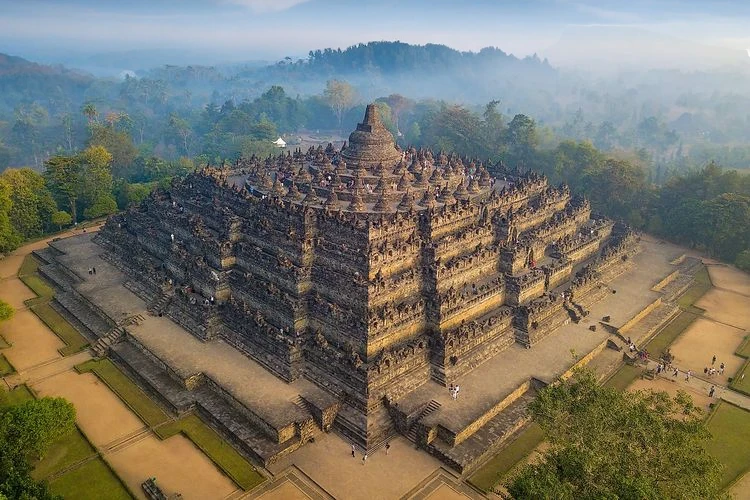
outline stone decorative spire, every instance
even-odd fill
[[[339,200],[334,189],[331,189],[327,198],[324,205],[326,209],[334,211],[335,210],[340,210],[340,205]]]
[[[320,170],[315,170],[315,172],[313,176],[313,183],[316,185],[321,185],[324,179],[324,178]]]
[[[319,204],[320,201],[315,193],[315,190],[311,187],[310,191],[306,194],[303,200],[303,203],[308,205],[313,204]]]
[[[347,209],[353,212],[362,212],[366,208],[360,193],[360,189],[356,188],[353,195],[351,200]]]
[[[300,183],[304,184],[308,184],[312,181],[312,177],[307,168],[303,166],[304,167],[301,167],[297,175],[297,178]]]
[[[373,208],[374,212],[391,212],[392,210],[390,204],[385,197],[385,193],[382,192]]]
[[[410,190],[407,189],[398,206],[397,209],[401,211],[412,211],[414,208],[415,200],[413,195]]]
[[[419,203],[421,205],[430,208],[434,207],[436,203],[436,198],[431,186],[428,186],[424,193],[422,198]]]
[[[442,180],[441,177],[439,169],[435,168],[432,172],[431,177],[430,175],[429,182],[432,184],[436,184]]]
[[[280,182],[278,176],[273,183],[273,185],[271,189],[271,193],[276,196],[281,197],[285,195],[286,191],[281,182]]]
[[[258,176],[258,187],[261,189],[267,190],[271,189],[273,183],[267,173],[262,169]]]
[[[462,178],[453,194],[453,197],[458,200],[468,200],[470,196],[465,185],[465,179]]]
[[[340,159],[336,167],[335,172],[338,174],[343,174],[347,173],[346,162],[345,160],[341,159]]]
[[[480,187],[486,187],[490,186],[490,178],[489,173],[485,167],[480,164],[479,170],[480,174],[480,176],[479,183]]]
[[[473,176],[469,184],[468,188],[468,192],[471,194],[476,194],[480,192],[480,187],[478,182],[475,176]]]
[[[401,176],[401,177],[398,183],[397,188],[398,191],[406,191],[410,185],[405,173]]]
[[[388,190],[388,186],[385,180],[385,176],[381,173],[377,184],[375,188],[375,192],[385,194]]]
[[[447,205],[456,201],[452,194],[447,183],[442,190],[439,197],[438,196],[438,201]]]
[[[347,148],[342,150],[341,155],[350,165],[361,165],[367,169],[371,169],[382,163],[390,168],[401,158],[401,153],[395,146],[392,134],[387,130],[380,120],[375,104],[369,104],[366,109],[364,119],[350,135]]]
[[[287,193],[286,198],[287,199],[293,201],[300,201],[303,197],[303,196],[298,189],[295,183],[292,183],[292,184]]]

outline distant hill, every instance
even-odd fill
[[[5,114],[12,111],[20,102],[31,102],[36,101],[45,103],[51,113],[59,111],[65,107],[66,103],[82,101],[85,91],[95,79],[92,75],[68,69],[60,65],[45,65],[32,62],[22,58],[0,53],[0,113]]]
[[[395,92],[417,98],[431,97],[470,102],[478,102],[503,95],[507,97],[514,94],[518,87],[547,88],[553,84],[557,71],[546,61],[533,56],[520,59],[495,47],[488,47],[476,52],[463,52],[438,44],[416,45],[399,42],[378,41],[354,45],[343,50],[330,48],[310,51],[306,60],[284,60],[262,69],[251,69],[238,73],[238,77],[280,81],[287,80],[301,93],[319,92],[321,80],[336,78],[346,79],[356,86],[366,99]]]

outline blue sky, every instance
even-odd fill
[[[602,1],[586,0],[400,0],[11,0],[0,0],[0,52],[9,52],[24,56],[45,50],[58,53],[69,51],[81,54],[160,48],[219,53],[227,60],[258,59],[304,56],[310,48],[345,47],[354,43],[375,40],[399,40],[412,43],[440,43],[464,50],[473,50],[492,45],[521,56],[543,51],[556,42],[564,31],[591,25],[631,26],[710,45],[740,49],[750,48],[750,2],[731,1],[659,0]]]

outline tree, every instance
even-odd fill
[[[592,371],[577,370],[572,378],[544,389],[530,406],[531,415],[543,429],[550,448],[537,463],[526,465],[507,487],[512,498],[596,499],[603,498],[713,498],[718,494],[721,465],[705,451],[704,444],[710,438],[700,409],[694,406],[689,396],[681,391],[673,398],[663,392],[623,392],[599,385]]]
[[[21,169],[7,169],[0,175],[10,187],[10,193],[12,205],[8,213],[13,228],[23,239],[27,239],[40,236],[49,228],[50,217],[57,209],[56,203],[46,186],[43,176],[28,167]]]
[[[53,213],[51,217],[51,223],[58,227],[58,230],[62,230],[62,227],[70,225],[72,222],[72,217],[68,212],[64,211],[58,211]]]
[[[90,124],[98,123],[98,113],[96,107],[93,103],[89,102],[84,104],[82,108],[82,112],[87,119]]]
[[[348,82],[333,79],[328,81],[324,92],[324,96],[327,103],[334,113],[337,119],[339,129],[341,129],[342,120],[344,113],[350,109],[354,103],[355,95],[354,89]]]
[[[12,318],[14,314],[14,310],[12,306],[4,301],[0,299],[0,323],[8,320]]]
[[[750,272],[750,250],[744,250],[738,254],[735,260],[735,265],[740,269],[746,272]]]
[[[528,169],[533,167],[536,149],[538,142],[535,121],[523,114],[516,114],[509,124],[507,129],[508,159],[513,166]]]
[[[75,410],[72,404],[61,398],[45,398],[32,400],[13,406],[0,407],[0,497],[45,500],[59,499],[48,491],[46,482],[37,482],[31,476],[30,458],[41,458],[52,443],[74,430]]]
[[[73,222],[77,222],[77,201],[81,190],[80,189],[81,178],[83,169],[76,155],[67,156],[63,155],[59,155],[49,158],[45,163],[45,171],[44,175],[48,187],[57,197],[65,202],[69,209]]]
[[[128,179],[133,175],[133,163],[138,154],[138,150],[133,143],[132,139],[126,131],[118,130],[112,127],[97,124],[93,124],[90,128],[91,136],[88,142],[88,146],[103,146],[112,156],[112,172],[115,177],[122,177]],[[117,115],[120,120],[122,115]]]

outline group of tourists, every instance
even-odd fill
[[[711,363],[711,367],[706,366],[703,373],[709,376],[714,376],[718,372],[719,375],[724,375],[725,365],[722,361],[717,371],[716,367],[715,369],[715,364],[717,359],[716,355],[713,355]]]

